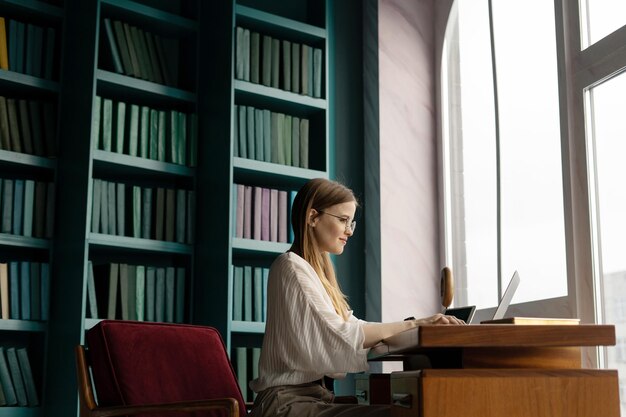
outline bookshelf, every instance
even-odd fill
[[[3,310],[0,322],[0,345],[2,349],[0,362],[14,379],[13,371],[30,368],[32,377],[21,377],[21,384],[30,384],[33,391],[28,393],[19,389],[20,381],[0,379],[5,399],[0,409],[12,416],[43,416],[43,394],[46,383],[46,350],[47,346],[51,276],[50,271],[51,250],[53,246],[57,147],[56,117],[60,90],[59,78],[60,38],[64,15],[61,5],[57,2],[2,0],[0,4],[0,16],[3,20],[6,40],[0,48],[6,51],[7,64],[0,71],[0,162],[2,226],[0,232],[0,286]],[[28,363],[19,360],[13,364],[9,350],[16,352],[23,349]]]
[[[289,249],[288,215],[290,195],[311,178],[331,176],[331,101],[329,97],[329,4],[327,0],[284,2],[271,0],[206,2],[197,0],[0,0],[0,16],[55,29],[53,69],[42,76],[15,71],[0,71],[0,89],[7,98],[41,101],[44,153],[0,149],[0,178],[51,183],[55,189],[54,234],[24,236],[0,230],[0,247],[8,262],[48,263],[51,280],[50,321],[12,319],[0,321],[0,345],[28,348],[40,400],[39,407],[0,407],[9,416],[77,415],[74,346],[84,342],[84,333],[113,312],[116,319],[125,317],[121,307],[122,264],[128,276],[144,282],[145,300],[149,298],[147,286],[151,272],[157,288],[160,273],[174,288],[173,321],[215,326],[223,336],[235,365],[242,362],[241,348],[246,349],[246,374],[243,383],[251,379],[265,328],[262,311],[249,311],[239,319],[233,318],[235,268],[250,268],[252,279],[265,273],[275,257]],[[235,188],[237,184],[271,190],[286,197],[281,229],[287,240],[236,237]],[[271,120],[282,118],[283,131],[287,136],[286,119],[291,119],[291,155],[285,140],[283,159],[244,157],[239,151],[239,107],[264,112]],[[259,62],[259,79],[254,82],[237,76],[238,51],[237,30],[240,26],[259,35],[261,55],[263,36],[278,41],[279,72],[269,74],[270,84],[263,83],[262,58]],[[284,85],[284,64],[297,65],[280,55],[284,44],[312,47],[307,54],[307,92]],[[110,283],[115,273],[118,280],[116,307],[111,311]],[[134,63],[128,44],[126,60],[119,46],[122,38],[136,46]],[[257,290],[250,294],[252,306],[260,306]],[[176,286],[182,268],[184,290]],[[52,147],[47,140],[49,130],[55,135]],[[4,199],[0,187],[0,209]]]

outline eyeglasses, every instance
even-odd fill
[[[345,225],[346,232],[349,228],[352,233],[354,233],[356,226],[356,221],[354,220],[350,222],[348,217],[345,217],[337,215],[332,214],[321,210],[317,210],[319,213],[329,215],[338,219]]]

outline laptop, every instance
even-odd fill
[[[515,271],[499,303],[491,320],[498,320],[503,318],[511,302],[520,282],[519,272]],[[445,310],[444,314],[453,316],[465,321],[465,323],[470,324],[475,314],[476,306],[467,306],[461,307],[449,308]]]

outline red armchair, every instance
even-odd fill
[[[101,417],[144,414],[152,416],[163,415],[173,415],[171,411],[195,412],[194,416],[211,417],[223,416],[242,417],[246,416],[246,408],[233,370],[220,335],[215,328],[187,325],[104,320],[87,332],[88,351],[82,346],[77,346],[76,355],[81,417]],[[91,368],[98,401],[96,402],[89,374]]]

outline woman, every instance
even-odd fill
[[[303,186],[295,198],[292,209],[292,225],[294,232],[294,243],[288,252],[279,256],[271,266],[267,292],[267,321],[259,367],[259,377],[251,382],[251,388],[258,393],[252,413],[253,417],[360,416],[390,416],[389,406],[369,406],[333,403],[334,395],[323,386],[324,375],[340,379],[348,372],[360,372],[368,370],[367,357],[368,349],[388,337],[422,324],[460,324],[456,318],[439,314],[425,319],[388,323],[370,323],[357,319],[349,308],[345,295],[341,292],[329,254],[340,255],[355,230],[356,198],[350,189],[336,182],[323,179],[313,179]]]

